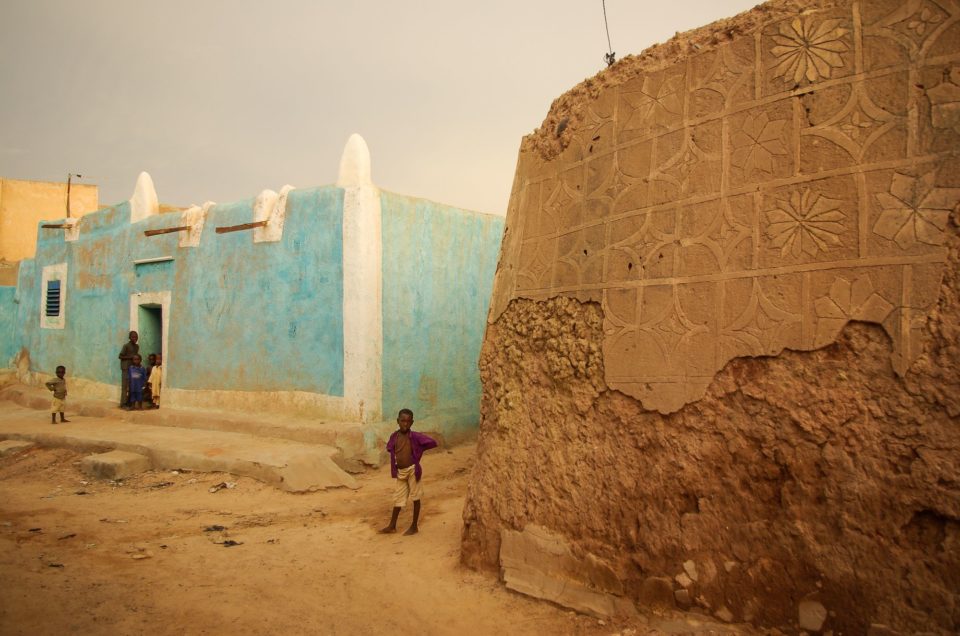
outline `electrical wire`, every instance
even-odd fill
[[[608,67],[613,65],[616,62],[615,53],[612,49],[606,10],[605,5],[605,0],[601,0],[602,3],[604,22],[608,44],[608,53],[604,55],[604,59]]]

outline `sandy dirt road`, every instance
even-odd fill
[[[216,473],[149,472],[118,485],[89,479],[80,472],[78,462],[84,455],[65,450],[33,450],[0,461],[0,632],[7,634],[258,634],[279,633],[364,634],[392,631],[415,633],[539,633],[593,626],[594,621],[572,618],[562,610],[504,591],[493,576],[467,571],[458,565],[459,522],[466,460],[470,447],[425,459],[428,483],[421,534],[411,537],[378,535],[388,514],[389,473],[382,470],[363,476],[363,488],[296,495],[281,492],[252,480]],[[236,487],[210,493],[208,488],[222,481],[236,482]],[[242,543],[225,548],[224,540]]]
[[[377,534],[387,520],[392,483],[387,466],[360,476],[360,490],[339,489],[299,495],[281,492],[256,481],[220,473],[154,471],[118,483],[91,479],[80,471],[81,452],[35,448],[0,460],[0,634],[368,634],[385,633],[456,634],[587,634],[712,633],[691,617],[641,618],[625,623],[599,621],[507,591],[492,573],[477,573],[458,565],[462,502],[475,447],[466,446],[425,456],[425,494],[421,533],[413,537]],[[227,480],[236,487],[209,493],[210,487]],[[402,529],[410,523],[407,511],[400,519]]]

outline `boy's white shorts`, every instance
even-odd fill
[[[421,499],[423,491],[421,481],[418,481],[415,476],[415,465],[406,468],[398,469],[398,476],[396,480],[396,487],[394,492],[393,501],[394,507],[404,507],[408,497],[415,502]]]

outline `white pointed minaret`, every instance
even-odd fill
[[[339,173],[337,184],[340,188],[363,186],[372,186],[370,153],[365,141],[359,134],[353,133],[346,143],[340,162]]]
[[[344,369],[344,398],[351,415],[365,422],[376,422],[382,419],[382,254],[380,190],[372,183],[370,154],[366,143],[360,135],[352,134],[346,144],[341,158],[337,186],[344,189],[342,235],[343,275]]]
[[[155,187],[152,179],[148,173],[144,171],[139,174],[133,194],[129,201],[131,208],[131,223],[135,223],[153,215],[159,214],[159,202]]]

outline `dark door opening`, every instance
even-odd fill
[[[139,305],[138,312],[140,354],[143,360],[144,367],[146,366],[148,355],[152,353],[163,354],[162,347],[162,326],[163,322],[162,307],[158,304]]]

